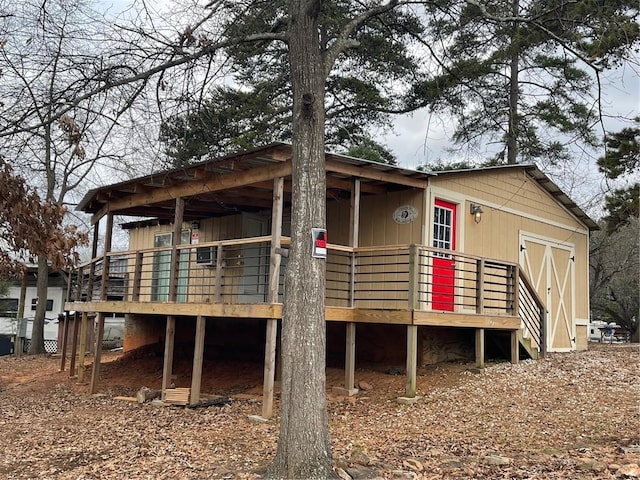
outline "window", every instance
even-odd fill
[[[46,310],[47,311],[53,311],[53,300],[51,299],[47,299]],[[35,312],[36,308],[38,300],[37,298],[33,298],[31,304],[31,310]]]
[[[433,235],[433,247],[448,250],[452,249],[452,210],[447,208],[436,206],[434,210]]]
[[[0,316],[4,317],[15,318],[17,314],[19,299],[15,298],[0,298]]]
[[[201,264],[215,265],[217,260],[217,247],[199,247],[196,251],[196,263]]]

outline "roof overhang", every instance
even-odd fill
[[[551,196],[577,219],[581,222],[591,231],[600,230],[599,225],[592,219],[542,171],[535,164],[514,164],[512,165],[504,165],[478,168],[440,171],[436,173],[436,176],[442,176],[468,174],[486,171],[512,169],[521,169],[541,186]]]
[[[285,177],[284,199],[285,205],[290,204],[291,196],[292,149],[290,144],[276,143],[264,147],[202,162],[184,167],[164,171],[88,191],[76,209],[92,214],[92,223],[96,222],[108,212],[128,216],[160,218],[173,218],[176,198],[185,198],[184,220],[227,215],[243,211],[258,211],[271,209],[273,202],[273,179],[280,177]],[[353,178],[359,178],[362,195],[378,194],[390,191],[409,188],[426,188],[430,174],[327,152],[325,156],[327,178],[327,199],[348,198],[353,187]]]

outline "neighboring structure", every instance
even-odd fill
[[[415,396],[416,366],[446,359],[475,357],[478,364],[484,364],[487,348],[502,350],[516,363],[521,350],[534,358],[548,351],[566,351],[586,348],[588,335],[588,233],[598,226],[535,166],[524,165],[435,173],[419,172],[327,153],[327,237],[316,237],[317,254],[327,253],[326,313],[328,358],[345,358],[345,394],[353,393],[355,362],[407,363],[407,396]],[[195,347],[189,402],[198,403],[204,351],[228,355],[265,355],[263,417],[271,416],[276,357],[277,327],[286,290],[282,280],[290,229],[291,181],[291,146],[275,144],[266,147],[89,191],[77,208],[92,214],[93,225],[106,216],[105,252],[99,256],[95,232],[92,260],[78,271],[76,288],[66,308],[83,313],[83,326],[91,313],[97,313],[99,339],[107,314],[126,314],[124,349],[129,350],[159,342],[164,348],[163,394],[169,394],[175,344],[188,341]],[[148,219],[122,225],[130,234],[129,252],[109,252],[115,214]],[[91,390],[96,392],[99,375],[99,352],[94,365]],[[312,235],[309,231],[309,255],[312,251]]]
[[[31,336],[37,301],[38,301],[36,284],[37,266],[28,266],[25,274],[24,281],[18,280],[10,280],[9,290],[6,296],[0,298],[0,335],[13,338],[17,333],[18,322],[16,317],[19,310],[19,304],[22,292],[24,296],[25,305],[24,314],[26,329],[22,332],[28,341]],[[56,352],[58,333],[58,316],[64,312],[64,303],[66,299],[67,287],[67,276],[59,272],[50,272],[44,330],[45,347],[48,353]]]

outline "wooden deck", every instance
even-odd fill
[[[357,391],[354,386],[356,323],[406,325],[407,396],[415,396],[419,327],[473,328],[476,332],[476,358],[479,365],[484,363],[484,338],[486,330],[501,330],[511,332],[511,361],[518,362],[519,345],[525,338],[529,348],[544,350],[544,327],[546,311],[543,304],[516,264],[417,245],[401,245],[370,247],[329,245],[326,266],[325,313],[327,322],[342,322],[346,329],[344,394],[350,395]],[[71,278],[70,295],[64,309],[81,313],[83,328],[90,314],[98,314],[96,342],[99,346],[106,314],[131,314],[141,317],[166,317],[163,393],[170,385],[176,324],[186,317],[197,318],[194,342],[195,346],[190,402],[198,403],[206,319],[227,318],[266,320],[265,371],[263,417],[272,416],[278,320],[282,318],[284,297],[286,289],[280,263],[286,264],[288,238],[282,238],[275,248],[271,236],[267,236],[122,252],[109,252],[81,266]],[[97,391],[99,376],[100,354],[97,349],[91,380],[91,392]],[[85,354],[80,345],[80,359]],[[76,343],[72,355],[75,359]]]

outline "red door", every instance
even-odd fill
[[[450,311],[454,311],[455,265],[454,256],[450,253],[438,252],[434,254],[433,263],[433,277],[432,310]],[[455,250],[455,244],[456,234],[455,230],[456,220],[456,205],[442,200],[435,199],[433,222],[433,247],[445,250]]]

